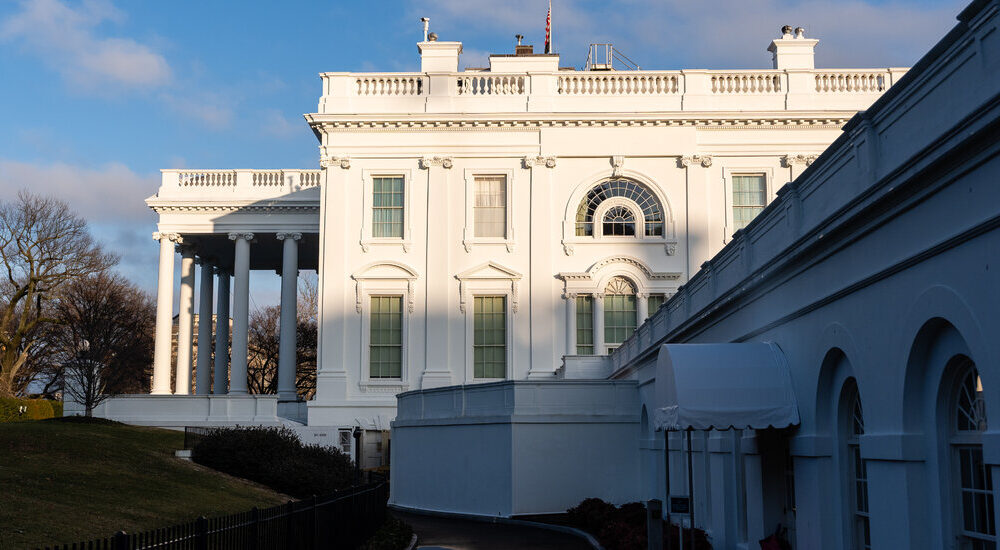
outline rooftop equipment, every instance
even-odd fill
[[[640,68],[636,63],[618,50],[617,51],[611,43],[592,43],[590,45],[586,63],[584,70],[593,71],[606,71],[619,70],[615,65],[616,60],[623,70],[639,70]]]

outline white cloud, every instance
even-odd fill
[[[137,174],[121,163],[112,163],[96,169],[59,163],[44,165],[0,159],[0,200],[9,200],[20,190],[24,189],[36,194],[54,196],[68,203],[73,210],[90,221],[111,222],[145,222],[153,219],[151,211],[144,204],[144,199],[154,194],[159,186],[158,177],[151,175],[145,176]]]
[[[282,112],[276,109],[263,109],[260,115],[260,132],[265,135],[269,135],[277,138],[284,139],[296,136],[300,136],[309,131],[306,122],[299,117],[298,120],[291,120],[285,116]]]
[[[107,86],[112,85],[127,88],[141,88],[165,84],[171,80],[171,69],[164,56],[147,46],[129,38],[99,36],[95,29],[104,22],[121,23],[125,16],[106,0],[91,0],[74,7],[57,0],[23,0],[21,11],[0,22],[0,41],[18,43],[24,51],[37,56],[71,83],[90,91],[108,92]]]
[[[165,92],[159,95],[160,99],[170,108],[183,116],[197,120],[210,129],[218,130],[228,128],[234,118],[233,101],[218,93],[210,92],[199,92],[195,90],[180,92]]]

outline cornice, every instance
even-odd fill
[[[421,116],[417,115],[314,115],[309,122],[315,130],[328,132],[349,131],[485,131],[534,130],[553,127],[696,127],[700,129],[747,129],[841,127],[854,115],[855,111],[787,113],[763,112],[757,115],[717,113],[639,114],[584,114],[576,113],[564,115],[536,116],[483,114],[470,116],[449,114]]]
[[[209,213],[220,214],[243,213],[273,213],[282,212],[286,213],[319,212],[319,201],[312,204],[252,204],[246,205],[224,204],[188,203],[180,204],[147,204],[155,213]]]

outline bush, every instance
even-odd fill
[[[51,418],[55,415],[54,404],[58,403],[59,407],[59,416],[62,412],[62,403],[41,399],[0,398],[0,423],[5,422],[11,422],[27,420],[38,420]],[[26,407],[26,411],[22,414],[21,407]]]
[[[260,483],[282,493],[298,498],[327,494],[351,486],[354,479],[354,468],[349,457],[338,449],[313,445],[304,445],[293,430],[283,427],[237,427],[210,430],[192,449],[192,461],[232,475]]]
[[[606,550],[622,550],[645,549],[647,545],[646,507],[640,502],[628,503],[618,507],[596,498],[591,498],[583,501],[577,506],[567,511],[567,518],[571,526],[581,529],[595,536]],[[694,529],[695,546],[696,550],[711,550],[711,545],[703,530]],[[664,540],[677,540],[677,526],[664,524]],[[689,547],[690,530],[684,530],[685,549]]]
[[[401,550],[407,547],[412,539],[413,531],[410,525],[396,518],[389,516],[385,522],[366,544],[362,548],[365,550]]]

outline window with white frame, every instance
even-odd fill
[[[960,548],[974,550],[996,550],[996,533],[992,477],[991,468],[984,462],[982,436],[987,428],[987,422],[982,382],[972,360],[964,356],[959,356],[952,360],[958,373],[957,386],[953,394],[950,433],[953,487],[958,513],[957,535],[960,541]]]
[[[846,411],[848,415],[847,453],[850,485],[848,489],[850,507],[852,516],[853,548],[857,550],[868,550],[872,548],[870,538],[870,521],[868,493],[867,465],[860,452],[860,436],[864,434],[864,422],[863,411],[859,393],[855,388]]]
[[[745,228],[764,208],[767,203],[767,190],[765,174],[734,174],[731,176],[732,182],[732,200],[734,231]]]
[[[403,331],[403,296],[370,296],[370,307],[369,374],[371,379],[398,379],[402,377]]]
[[[400,176],[373,176],[372,181],[372,238],[402,238],[404,234],[404,178]]]
[[[645,185],[629,179],[617,178],[602,182],[589,190],[580,203],[577,210],[575,236],[630,236],[643,235],[649,237],[663,237],[665,223],[664,210],[658,199]],[[602,204],[611,199],[624,199],[609,208],[601,208]]]
[[[666,300],[666,294],[651,294],[647,299],[647,314],[651,317],[654,315]]]
[[[507,351],[506,326],[506,296],[474,296],[473,342],[474,377],[482,379],[506,378]]]
[[[604,321],[605,343],[609,348],[616,347],[623,342],[635,331],[637,324],[636,287],[627,279],[617,275],[609,281],[605,289],[604,306]]]
[[[576,353],[579,355],[594,355],[593,315],[593,297],[589,295],[578,295],[576,298]]]
[[[507,180],[505,175],[483,175],[474,177],[475,192],[474,213],[474,236],[478,238],[507,238]]]

